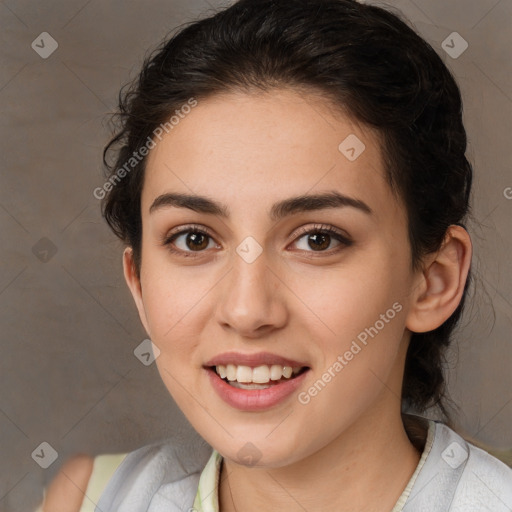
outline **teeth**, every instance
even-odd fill
[[[293,375],[297,375],[302,368],[278,365],[263,365],[253,368],[248,366],[228,364],[229,365],[217,365],[215,368],[218,375],[223,379],[227,378],[228,381],[248,384],[252,383],[257,384],[264,384],[273,381],[277,381],[282,378],[289,379]],[[243,389],[253,389],[249,386],[244,386]]]
[[[218,374],[219,374],[222,379],[226,378],[227,377],[227,373],[226,368],[225,366],[218,366],[216,369]]]
[[[236,380],[237,373],[237,369],[235,365],[231,364],[228,364],[226,367],[226,376],[229,381],[233,381]]]
[[[272,365],[270,369],[270,379],[276,381],[274,380],[279,380],[282,376],[282,370],[283,370],[282,366],[278,365]]]
[[[239,366],[237,367],[236,376],[236,380],[241,383],[248,383],[252,382],[252,373],[253,373],[251,368],[246,366]]]
[[[265,383],[269,382],[270,378],[270,370],[268,366],[264,365],[253,368],[252,373],[252,382],[257,383]]]

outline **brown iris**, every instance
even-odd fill
[[[308,243],[311,248],[316,251],[328,248],[331,240],[330,236],[323,233],[316,233],[308,236]],[[319,244],[315,246],[317,247],[312,246],[311,243],[312,239],[314,244]]]
[[[204,249],[208,246],[209,241],[208,239],[209,237],[203,233],[196,232],[192,232],[187,235],[186,240],[186,244],[189,249],[193,251],[198,251]]]

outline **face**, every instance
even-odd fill
[[[399,415],[399,397],[407,338],[406,320],[414,285],[405,210],[386,182],[378,134],[337,112],[321,98],[288,90],[277,90],[265,93],[233,93],[202,100],[149,153],[141,203],[143,229],[140,283],[129,273],[129,252],[125,253],[125,272],[147,333],[161,352],[156,361],[165,386],[199,434],[226,458],[275,467],[291,464],[323,449],[355,425],[392,409]]]

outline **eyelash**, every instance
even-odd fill
[[[184,227],[179,231],[165,236],[162,241],[162,245],[166,246],[171,253],[187,258],[192,257],[199,257],[204,251],[185,251],[173,248],[172,244],[179,236],[190,233],[196,233],[205,235],[214,240],[212,233],[205,227],[197,225],[189,225]],[[331,226],[323,224],[316,224],[311,227],[300,228],[298,233],[295,234],[294,242],[310,234],[324,234],[330,236],[339,242],[341,246],[350,247],[354,241]],[[330,249],[323,251],[302,251],[310,254],[310,257],[318,257],[313,255],[316,254],[330,255],[342,249],[339,247],[334,249]]]

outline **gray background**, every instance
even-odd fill
[[[114,109],[119,87],[136,74],[145,53],[175,27],[222,4],[213,0],[162,0],[144,1],[62,0],[6,0],[0,3],[1,72],[0,79],[1,128],[0,147],[1,160],[0,219],[2,238],[0,253],[0,320],[2,327],[0,370],[0,511],[31,511],[41,498],[41,491],[69,455],[81,450],[92,454],[130,450],[161,437],[190,437],[188,426],[161,383],[154,365],[145,367],[132,353],[145,336],[122,276],[121,246],[104,224],[92,191],[102,184],[101,149],[108,137],[106,114]],[[459,338],[459,352],[451,357],[450,390],[461,408],[460,425],[478,439],[500,448],[512,448],[512,359],[509,339],[512,325],[511,284],[512,201],[504,193],[512,184],[510,141],[512,100],[510,59],[512,0],[401,0],[394,3],[438,51],[455,74],[463,92],[471,158],[476,169],[473,214],[480,224],[470,226],[475,247],[474,269],[477,287],[474,308],[468,309]],[[470,44],[467,50],[456,59],[447,55],[440,44],[455,30]],[[58,459],[47,469],[39,468],[30,455],[44,441],[58,451]],[[58,49],[47,59],[40,58],[30,44],[46,31],[58,42]]]

